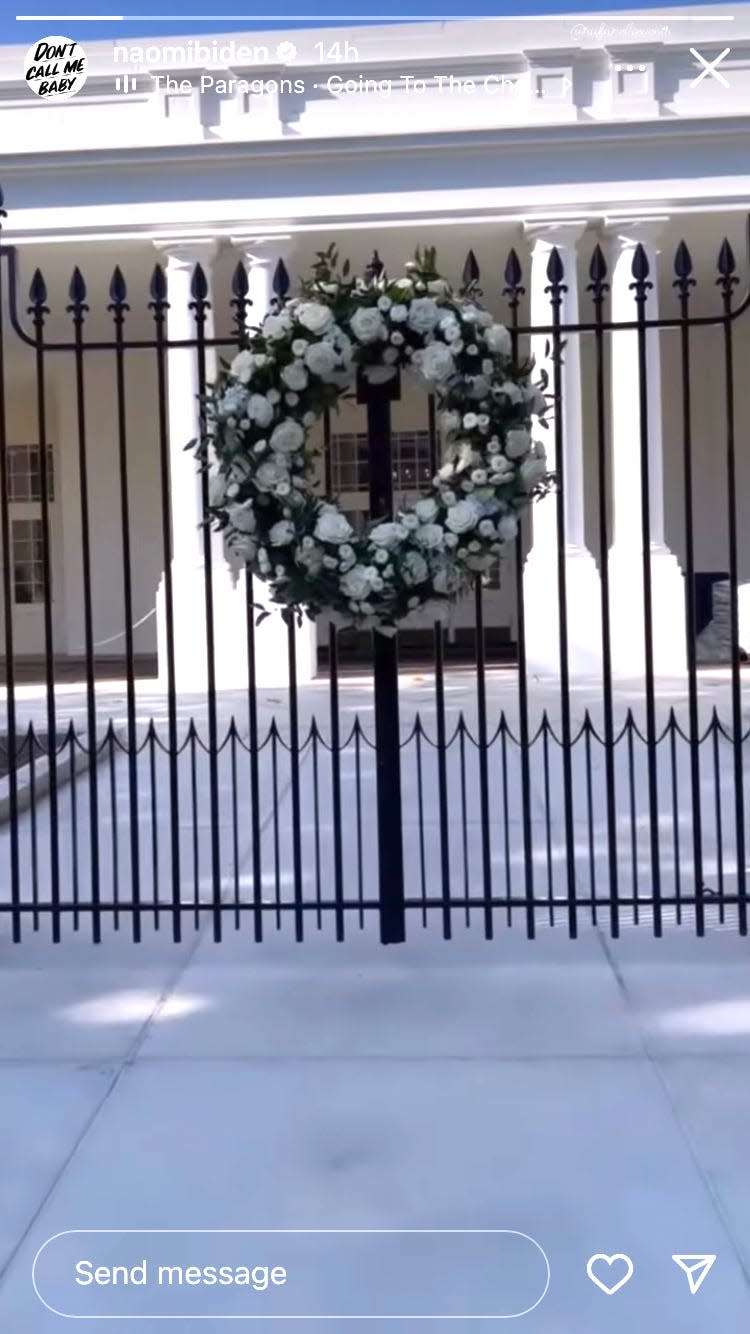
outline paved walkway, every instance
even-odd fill
[[[447,945],[420,931],[408,946],[383,950],[367,935],[356,934],[344,948],[316,938],[301,947],[276,937],[257,950],[244,933],[215,946],[204,935],[178,948],[151,937],[138,949],[123,939],[96,951],[82,938],[56,948],[37,938],[20,949],[0,945],[0,1131],[4,1148],[0,1249],[0,1327],[12,1334],[70,1328],[38,1302],[29,1279],[34,1255],[47,1237],[69,1228],[509,1228],[528,1233],[545,1249],[553,1273],[547,1298],[519,1327],[537,1334],[631,1334],[634,1328],[695,1334],[746,1329],[750,1320],[750,1053],[750,976],[747,941],[717,930],[701,943],[677,931],[658,943],[631,929],[616,943],[590,931],[574,944],[554,930],[530,944],[514,933],[489,944],[465,933]],[[586,1259],[595,1252],[629,1254],[636,1268],[631,1283],[609,1298],[586,1277]],[[675,1253],[717,1253],[717,1262],[695,1298],[670,1256]],[[344,1310],[356,1310],[357,1274],[339,1269],[333,1288]],[[120,1321],[116,1327],[142,1334],[164,1327],[149,1319]],[[224,1329],[221,1321],[184,1321],[180,1329]],[[492,1276],[480,1271],[473,1284],[492,1290]],[[395,1321],[383,1329],[425,1328]],[[113,1328],[97,1318],[82,1328]]]

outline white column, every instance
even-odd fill
[[[258,685],[283,686],[288,684],[288,630],[280,607],[269,600],[266,585],[256,576],[253,582],[254,601],[271,613],[255,629],[256,667]],[[242,253],[248,272],[248,296],[252,304],[248,310],[247,321],[250,328],[259,326],[270,308],[273,297],[273,273],[284,243],[290,240],[290,236],[274,236],[273,238],[233,237],[232,242]],[[297,676],[299,683],[309,682],[315,677],[317,670],[317,632],[315,623],[305,618],[302,626],[295,629]]]
[[[564,533],[562,537],[566,576],[569,671],[574,676],[582,677],[600,674],[601,662],[600,580],[596,564],[584,541],[584,470],[580,342],[578,336],[564,334],[562,377],[562,441],[564,452]],[[529,675],[555,678],[560,672],[558,574],[558,540],[555,493],[533,504],[532,516],[533,543],[524,569],[524,597],[526,620],[526,646]],[[547,268],[553,247],[558,251],[564,271],[560,324],[577,323],[579,316],[576,251],[586,223],[576,222],[568,224],[530,224],[526,230],[531,239],[530,320],[532,325],[550,326],[552,319]],[[544,334],[532,338],[532,351],[535,361],[534,380],[546,369],[550,392],[554,385],[555,368],[546,350],[550,339]],[[546,447],[550,471],[556,470],[554,406],[547,412],[548,430],[536,432]]]
[[[623,676],[642,675],[645,662],[641,472],[640,389],[637,330],[625,331],[613,335],[611,358],[611,421],[613,539],[610,552],[611,624],[614,671]],[[681,674],[686,668],[685,595],[684,578],[677,559],[665,544],[663,465],[662,384],[659,332],[650,330],[646,336],[649,500],[650,504],[650,564],[652,585],[654,670],[660,675]],[[645,311],[650,320],[658,316],[658,240],[666,219],[624,221],[612,227],[610,256],[611,316],[613,323],[631,321],[637,317],[632,268],[636,247],[641,243],[648,259],[650,288]]]
[[[196,461],[184,448],[198,433],[198,360],[195,347],[169,349],[167,356],[172,556],[173,619],[177,689],[202,692],[207,688],[208,666],[205,603],[205,573],[202,493]],[[212,573],[215,680],[218,688],[241,688],[247,685],[247,670],[244,589],[236,585],[225,562],[220,535],[212,535]],[[167,254],[167,328],[169,340],[194,339],[197,334],[190,289],[195,267],[200,262],[208,282],[209,300],[213,305],[213,264],[217,251],[216,240],[181,242],[160,241],[158,248]],[[159,680],[164,683],[167,678],[167,631],[165,586],[163,577],[157,595],[157,631]],[[207,348],[206,372],[209,383],[214,374],[215,354]],[[213,337],[213,310],[207,310],[205,337]]]

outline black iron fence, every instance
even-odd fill
[[[692,261],[684,242],[674,256],[675,310],[651,318],[649,260],[639,244],[632,258],[632,319],[607,319],[608,271],[600,245],[591,256],[586,317],[570,324],[561,318],[567,279],[558,249],[551,249],[547,270],[549,321],[532,327],[521,320],[525,276],[512,250],[501,282],[484,280],[495,307],[503,300],[517,358],[524,357],[532,335],[548,340],[557,483],[553,498],[557,539],[554,595],[559,673],[540,703],[528,677],[524,573],[529,531],[519,534],[514,561],[518,672],[500,676],[486,660],[485,589],[478,577],[473,599],[474,670],[456,677],[446,664],[444,623],[433,624],[430,659],[416,685],[399,675],[398,638],[373,634],[371,678],[351,683],[339,665],[339,631],[328,626],[325,679],[312,688],[298,686],[295,626],[287,626],[288,694],[274,712],[257,684],[254,580],[245,572],[246,690],[227,694],[216,686],[215,544],[207,527],[203,536],[203,593],[194,631],[206,648],[206,690],[186,703],[177,686],[167,358],[176,347],[194,352],[199,392],[206,387],[211,354],[230,343],[209,333],[209,286],[199,264],[192,275],[192,336],[176,340],[168,335],[169,291],[162,267],[155,267],[147,300],[153,326],[147,337],[128,336],[131,294],[118,267],[110,283],[108,337],[87,337],[87,287],[79,267],[71,276],[65,337],[51,334],[46,279],[36,270],[23,314],[15,249],[0,246],[0,516],[5,694],[0,760],[0,835],[5,845],[0,912],[15,941],[43,929],[57,942],[70,930],[86,929],[95,941],[122,927],[138,942],[146,930],[167,928],[176,940],[209,921],[215,938],[249,921],[256,940],[288,928],[300,942],[313,931],[329,931],[339,940],[374,923],[386,944],[431,924],[446,937],[474,924],[488,937],[519,922],[530,936],[560,923],[573,936],[591,922],[618,934],[624,924],[647,923],[658,936],[671,922],[703,933],[713,921],[747,933],[745,748],[738,599],[742,531],[738,503],[734,333],[750,297],[739,298],[736,260],[726,240],[717,254],[717,310],[694,315]],[[654,659],[649,336],[667,329],[679,340],[681,437],[686,669],[683,694],[664,700]],[[718,330],[723,413],[716,427],[715,467],[722,468],[730,629],[726,713],[703,700],[697,650],[695,526],[699,498],[694,466],[693,395],[700,330]],[[576,337],[590,342],[593,368],[591,409],[601,629],[601,673],[582,697],[571,678],[566,540],[565,343]],[[638,392],[632,407],[640,468],[641,553],[632,575],[643,607],[643,694],[635,701],[619,689],[611,630],[619,611],[610,586],[611,468],[607,382],[619,335],[627,330],[637,339]],[[10,343],[28,347],[33,367],[38,477],[37,561],[40,573],[44,709],[37,718],[19,683],[7,381]],[[84,651],[80,710],[73,718],[57,681],[50,469],[50,368],[62,359],[74,387]],[[138,390],[129,359],[150,357],[158,388],[152,432],[160,479],[160,546],[164,585],[164,691],[144,698],[137,670],[132,553],[143,537],[133,499],[127,396]],[[104,695],[97,666],[92,579],[100,540],[92,512],[96,441],[87,392],[101,355],[114,367],[119,532],[109,535],[121,552],[125,683],[120,700]],[[394,383],[361,391],[369,432],[370,513],[384,516],[393,506],[389,437]],[[250,320],[247,275],[238,265],[230,300],[236,345]],[[463,276],[466,291],[477,291],[480,270],[471,254]],[[280,262],[273,282],[277,302],[286,298],[290,280]],[[437,438],[431,409],[432,463],[437,464]],[[203,467],[202,499],[208,501],[209,475]]]

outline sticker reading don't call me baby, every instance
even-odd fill
[[[27,52],[24,63],[24,76],[28,89],[41,99],[51,102],[70,99],[83,88],[87,75],[87,60],[83,47],[77,42],[62,36],[49,36],[41,39],[32,45]]]

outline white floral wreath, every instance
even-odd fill
[[[531,441],[531,416],[542,419],[547,405],[541,388],[530,383],[531,366],[515,365],[511,334],[468,295],[457,295],[436,271],[434,250],[418,251],[403,277],[391,282],[383,272],[350,280],[348,261],[339,272],[334,246],[319,254],[311,277],[301,284],[300,293],[265,318],[260,328],[249,332],[247,346],[222,368],[205,401],[200,451],[213,451],[217,465],[210,480],[209,517],[223,532],[229,564],[246,566],[269,585],[271,600],[314,618],[323,611],[346,623],[392,626],[426,603],[434,604],[436,615],[493,565],[517,532],[519,511],[551,485],[542,444]],[[380,383],[400,369],[414,373],[435,396],[443,459],[428,495],[357,535],[334,498],[319,495],[309,434],[319,417],[353,387],[358,371]]]

